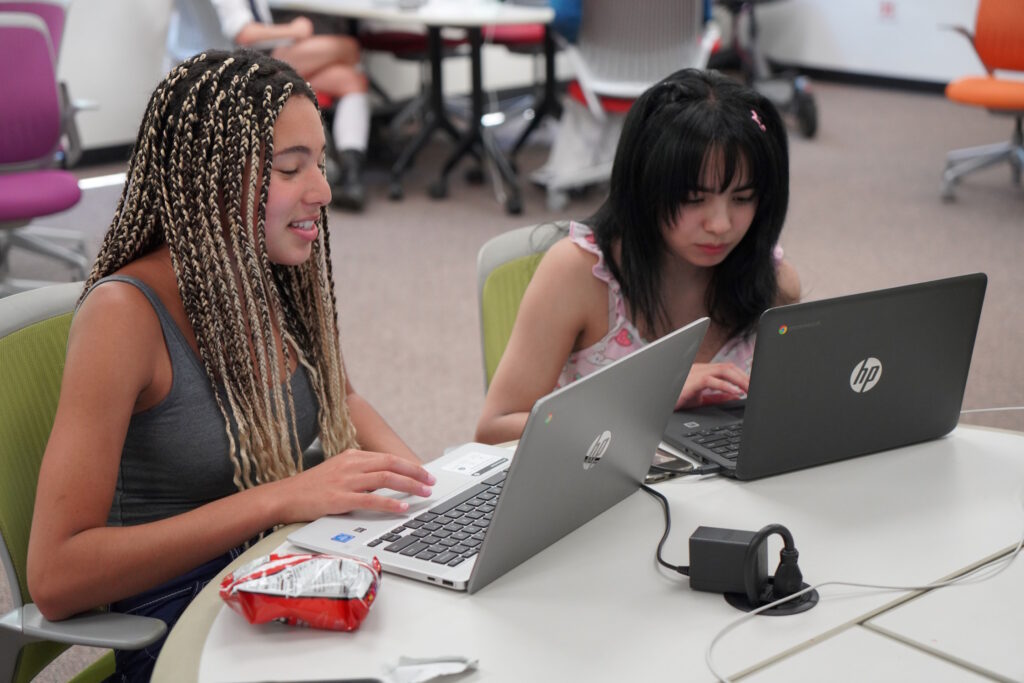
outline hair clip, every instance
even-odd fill
[[[752,120],[758,125],[762,132],[766,132],[766,127],[761,121],[756,111],[752,109],[751,112]]]

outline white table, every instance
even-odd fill
[[[790,683],[794,681],[826,680],[830,683],[851,683],[878,682],[897,680],[901,683],[981,683],[990,679],[978,673],[956,666],[951,666],[948,662],[861,627],[853,627],[806,650],[758,670],[749,677],[743,679],[744,683]]]
[[[547,7],[522,6],[503,3],[496,0],[428,0],[415,9],[402,9],[396,0],[270,0],[271,8],[338,16],[356,19],[408,24],[413,23],[430,27],[477,28],[493,25],[508,25],[538,23],[546,24],[554,19],[554,11]]]
[[[1024,681],[1024,561],[1018,561],[989,581],[957,587],[951,590],[932,591],[896,609],[882,614],[865,623],[865,627],[922,651],[931,653],[1001,680]],[[998,625],[991,629],[985,625]]]
[[[360,630],[349,634],[294,629],[276,625],[253,626],[220,604],[214,584],[203,591],[172,632],[157,664],[154,681],[243,681],[381,677],[400,656],[464,655],[480,659],[480,669],[459,681],[585,680],[589,681],[710,680],[703,653],[712,636],[740,615],[720,595],[690,591],[684,577],[670,576],[655,565],[654,550],[662,530],[662,509],[646,494],[640,491],[472,596],[385,575],[378,600]],[[686,564],[688,535],[699,525],[755,530],[772,522],[785,524],[794,535],[805,580],[816,584],[830,579],[915,586],[951,576],[1016,544],[1024,524],[1020,500],[1024,471],[1024,434],[960,427],[952,435],[937,441],[748,483],[718,478],[682,479],[657,485],[672,503],[673,532],[664,551],[669,562]],[[890,609],[897,616],[914,593],[825,587],[816,608],[794,617],[757,617],[727,636],[715,650],[715,663],[729,676],[760,670],[765,677],[785,665],[794,667],[795,680],[822,680],[824,662],[841,662],[859,642],[882,637],[858,625]],[[916,648],[900,661],[913,668],[900,677],[925,680],[938,670],[952,679],[961,667]],[[991,611],[1005,616],[968,624],[979,639],[1008,625],[1004,610]],[[1024,591],[999,591],[989,599],[1010,603],[1011,613],[1024,613]],[[283,533],[246,554],[264,553],[283,541]],[[771,571],[777,562],[777,546],[769,542]],[[946,619],[966,612],[954,605]],[[891,643],[875,640],[881,653]],[[908,638],[925,633],[907,628]]]
[[[491,0],[428,0],[420,7],[413,9],[401,9],[396,0],[271,0],[272,8],[401,24],[419,23],[427,28],[429,58],[431,70],[430,111],[419,133],[404,149],[392,167],[390,196],[395,199],[402,197],[401,177],[423,147],[437,131],[445,132],[457,141],[456,148],[444,164],[440,176],[431,186],[431,195],[438,199],[447,195],[447,177],[456,164],[468,154],[489,158],[502,177],[506,187],[505,209],[510,213],[517,214],[523,209],[517,173],[482,125],[484,101],[482,62],[483,28],[489,26],[535,24],[549,25],[554,18],[554,11],[547,7],[516,6]],[[441,28],[461,28],[466,30],[469,39],[471,60],[472,108],[468,131],[458,132],[447,116],[443,101],[441,66],[443,56]],[[545,109],[551,106],[554,66],[554,41],[548,28],[545,34],[546,73],[549,79],[544,104]]]

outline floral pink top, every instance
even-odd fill
[[[562,387],[640,348],[648,343],[627,316],[626,303],[620,287],[605,263],[603,255],[590,228],[584,224],[572,222],[569,229],[569,238],[580,248],[597,256],[598,260],[592,270],[594,276],[608,285],[608,301],[609,331],[603,338],[588,348],[573,352],[569,357],[558,379],[557,387]],[[740,336],[728,340],[712,359],[712,363],[731,363],[749,373],[754,349],[755,334],[746,337]],[[777,261],[782,259],[781,248],[776,247],[775,257]]]

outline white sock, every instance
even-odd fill
[[[354,149],[362,152],[366,150],[369,136],[370,114],[369,100],[366,93],[358,92],[345,95],[337,104],[332,128],[335,144],[338,150]]]

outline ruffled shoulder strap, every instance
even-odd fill
[[[597,256],[598,260],[592,269],[593,275],[617,291],[621,288],[606,265],[603,252],[596,243],[596,238],[591,228],[585,224],[574,221],[570,223],[569,232],[569,238],[582,249]]]

